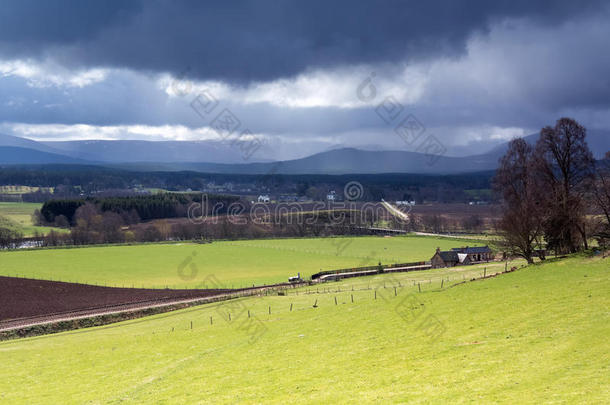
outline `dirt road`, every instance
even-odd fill
[[[384,200],[380,201],[388,211],[392,214],[396,216],[405,221],[409,221],[409,217],[407,213],[405,213]]]

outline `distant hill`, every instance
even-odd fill
[[[499,156],[491,154],[461,158],[441,156],[437,158],[418,153],[401,151],[366,151],[350,148],[344,148],[316,154],[300,159],[267,163],[227,164],[175,162],[170,164],[162,164],[138,163],[119,165],[120,167],[138,170],[189,170],[213,173],[258,174],[351,174],[406,173],[439,174],[464,173],[491,170],[496,168]]]
[[[349,148],[334,149],[298,159],[275,162],[244,162],[239,148],[232,148],[220,142],[206,141],[197,142],[183,141],[105,141],[99,140],[55,142],[41,142],[0,134],[0,164],[45,164],[54,163],[103,165],[142,171],[175,171],[188,170],[212,173],[237,174],[350,174],[409,173],[432,174],[455,174],[494,170],[501,156],[506,152],[508,143],[500,145],[486,153],[463,157],[442,156],[436,157],[414,152],[400,151],[364,150]],[[610,131],[589,130],[588,142],[596,158],[601,158],[610,148]],[[534,145],[539,135],[533,134],[524,138]]]
[[[139,162],[121,166],[139,170],[190,170],[213,173],[260,174],[274,173],[281,174],[302,174],[405,173],[438,174],[468,173],[482,171],[493,170],[497,167],[499,159],[505,154],[508,147],[508,141],[484,154],[462,157],[441,156],[437,158],[428,156],[424,154],[404,151],[367,151],[351,148],[334,149],[329,151],[315,154],[301,159],[264,163],[250,163],[230,164],[203,162],[193,162],[177,161],[169,163],[149,163]],[[589,130],[587,136],[589,145],[596,158],[602,158],[606,151],[610,150],[610,131]],[[533,134],[524,138],[533,146],[539,138],[539,134]]]
[[[167,163],[172,162],[201,162],[224,163],[242,163],[242,153],[239,148],[233,147],[228,143],[216,141],[153,141],[131,140],[84,140],[78,141],[44,142],[42,144],[62,153],[78,158],[112,163],[139,162]]]
[[[28,148],[11,146],[0,146],[0,164],[8,165],[51,164],[88,164],[92,163],[79,159],[77,159],[62,155]]]
[[[18,137],[2,134],[0,134],[0,147],[5,146],[25,148],[46,152],[51,153],[63,154],[62,152],[44,144],[39,142],[34,141],[24,138]]]

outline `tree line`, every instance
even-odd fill
[[[502,199],[502,216],[498,224],[498,229],[507,252],[523,257],[530,263],[544,249],[560,254],[572,253],[589,248],[589,241],[595,239],[604,248],[610,239],[610,151],[602,161],[596,161],[586,142],[586,129],[572,118],[560,118],[553,127],[549,126],[542,129],[537,143],[531,146],[521,138],[511,141],[507,152],[502,158],[493,182],[495,190]]]
[[[134,196],[76,199],[49,200],[42,205],[36,219],[40,225],[53,225],[61,227],[68,227],[76,224],[75,214],[79,208],[87,204],[95,205],[102,213],[111,212],[119,215],[125,223],[130,224],[154,219],[167,218],[186,217],[189,206],[194,203],[202,203],[202,195],[194,193],[158,193],[160,194]],[[217,214],[225,213],[228,206],[240,199],[235,196],[209,195],[207,199],[208,215],[213,208]]]
[[[363,217],[359,211],[345,210],[318,214],[310,212],[296,214],[298,218],[290,214],[283,215],[276,218],[262,216],[257,218],[250,216],[223,215],[205,218],[201,221],[191,221],[184,219],[173,220],[165,219],[126,226],[122,216],[112,211],[102,212],[99,206],[91,203],[86,203],[75,210],[74,223],[69,232],[60,233],[52,230],[45,236],[39,235],[34,237],[38,246],[57,246],[168,241],[179,241],[186,240],[203,242],[220,239],[252,239],[274,237],[291,237],[347,235],[360,235],[367,234],[371,219]],[[342,217],[342,221],[337,221],[338,216]]]
[[[287,175],[272,173],[261,175],[244,175],[190,172],[142,172],[103,167],[79,165],[27,165],[25,166],[3,166],[0,171],[0,184],[53,188],[53,193],[46,191],[37,191],[20,195],[23,202],[43,202],[53,199],[79,199],[82,195],[97,197],[104,193],[120,194],[142,188],[158,188],[170,191],[195,190],[206,190],[210,182],[218,185],[227,184],[240,185],[252,194],[292,195],[308,197],[317,200],[325,200],[328,192],[332,189],[341,194],[345,185],[351,181],[359,181],[364,187],[363,201],[378,201],[382,198],[389,200],[406,200],[448,202],[468,202],[472,197],[463,190],[490,190],[493,171],[451,175],[427,175],[400,173],[384,174],[322,175]]]

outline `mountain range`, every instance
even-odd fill
[[[406,151],[376,151],[347,148],[334,149],[298,159],[273,162],[251,162],[244,161],[239,148],[213,141],[144,141],[122,140],[109,141],[95,140],[51,142],[38,142],[23,138],[0,134],[0,164],[6,165],[53,164],[83,164],[118,167],[126,169],[145,171],[173,171],[188,170],[213,173],[250,174],[355,174],[402,173],[447,174],[466,173],[496,169],[500,156],[505,153],[508,143],[504,143],[486,152],[462,157],[438,156]],[[588,131],[588,143],[598,159],[610,148],[610,131]],[[530,143],[535,143],[539,135],[535,134],[524,138]]]

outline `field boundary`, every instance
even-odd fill
[[[227,293],[222,293],[214,296],[185,299],[145,306],[138,308],[100,312],[92,314],[71,316],[66,316],[65,318],[49,320],[0,329],[0,341],[51,334],[80,329],[106,325],[110,324],[178,310],[196,306],[231,300],[239,298],[266,294],[270,291],[275,292],[301,287],[311,284],[306,282],[286,284],[288,283],[258,287]],[[477,281],[488,279],[513,272],[526,266],[521,266],[520,268],[514,267],[506,270],[477,277],[470,278],[452,285],[446,287],[451,288]],[[402,272],[406,270],[396,268],[394,272]],[[386,274],[393,272],[389,270]]]
[[[372,272],[382,273],[385,271],[401,271],[399,270],[410,271],[407,269],[413,269],[425,266],[429,269],[430,267],[429,262],[423,261],[417,261],[419,262],[384,264],[381,264],[369,266],[355,267],[321,271],[311,275],[311,281],[323,280],[329,276],[340,276],[344,274],[354,274],[367,275]],[[350,276],[354,278],[354,275]]]
[[[377,275],[386,273],[401,272],[407,272],[427,270],[432,268],[430,264],[426,264],[426,262],[416,262],[414,263],[396,264],[390,265],[372,266],[359,268],[320,272],[312,276],[312,281],[317,282],[338,281],[345,278],[359,277]]]
[[[107,325],[113,323],[169,312],[190,307],[258,295],[272,291],[277,291],[304,286],[306,282],[258,287],[213,296],[178,300],[171,302],[143,306],[143,307],[118,310],[102,311],[92,314],[68,316],[62,318],[11,326],[0,329],[0,341],[51,334],[84,328]]]

